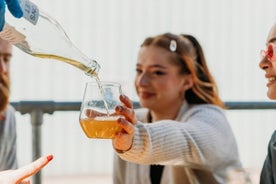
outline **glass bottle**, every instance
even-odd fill
[[[58,22],[43,11],[36,5],[28,0],[19,0],[23,13],[24,18],[18,19],[14,17],[8,13],[5,14],[6,22],[3,29],[0,33],[0,38],[7,40],[20,49],[25,52],[36,57],[52,59],[58,60],[72,65],[78,68],[83,71],[88,75],[94,77],[98,78],[98,73],[100,66],[96,61],[89,58],[85,55],[76,47],[74,45]]]

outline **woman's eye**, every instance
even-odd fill
[[[136,73],[138,74],[142,73],[142,70],[140,69],[136,69]]]
[[[9,63],[10,61],[10,57],[4,57],[4,59],[5,63]]]
[[[2,56],[5,63],[9,63],[11,59],[11,55],[9,54],[3,54]]]
[[[154,74],[157,75],[164,75],[166,73],[162,71],[155,71]]]

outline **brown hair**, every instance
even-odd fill
[[[151,45],[163,48],[167,50],[172,53],[175,59],[175,64],[181,67],[180,74],[191,74],[194,80],[194,84],[191,89],[187,90],[185,94],[185,97],[188,103],[193,104],[213,104],[225,108],[224,104],[218,95],[218,91],[216,83],[208,68],[204,54],[202,49],[199,43],[195,37],[186,34],[176,35],[169,33],[164,34],[154,37],[150,37],[145,39],[141,46],[149,46]]]

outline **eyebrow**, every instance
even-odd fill
[[[11,59],[12,55],[11,53],[1,53],[0,51],[0,57],[10,57]]]
[[[166,69],[166,67],[158,64],[155,64],[153,65],[148,66],[151,68],[159,68]],[[137,64],[136,63],[136,67],[142,66],[143,65]]]
[[[267,42],[270,43],[276,41],[276,37],[272,38]]]

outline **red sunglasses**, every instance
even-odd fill
[[[261,50],[260,57],[261,55],[261,60],[264,60],[262,59],[267,58],[267,60],[272,61],[270,62],[275,61],[276,61],[276,45],[272,43],[271,43],[267,46],[267,50]]]

